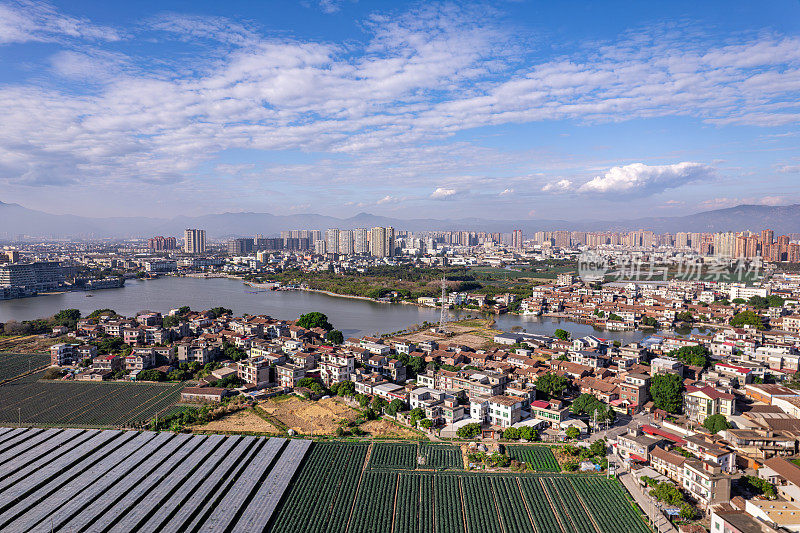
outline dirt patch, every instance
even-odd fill
[[[277,435],[282,434],[280,430],[251,411],[247,410],[243,410],[210,422],[203,426],[196,428],[197,431],[204,432],[237,433],[258,433],[272,435]]]
[[[359,416],[358,412],[333,398],[316,401],[308,401],[295,396],[291,396],[286,398],[270,399],[258,404],[265,412],[274,417],[286,426],[301,434],[311,434],[320,435],[333,435],[340,426],[340,421],[344,419],[352,421]]]
[[[386,438],[415,438],[419,437],[419,434],[411,430],[395,424],[387,420],[381,420],[380,419],[366,422],[360,426],[361,430],[375,437]]]
[[[48,353],[50,346],[66,341],[64,339],[71,340],[65,337],[57,338],[43,337],[39,335],[24,336],[0,337],[0,351],[7,351],[15,353]]]

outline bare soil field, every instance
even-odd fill
[[[273,416],[289,428],[301,434],[311,434],[313,428],[313,435],[333,435],[340,426],[339,422],[343,419],[353,421],[360,415],[357,411],[332,398],[315,401],[305,400],[295,396],[267,400],[258,404],[264,411]]]
[[[198,427],[195,431],[199,432],[226,433],[259,433],[267,435],[279,435],[283,433],[280,430],[251,411],[247,410],[243,410],[210,422],[203,426]]]
[[[429,340],[435,340],[441,343],[446,343],[461,344],[476,349],[485,349],[494,345],[493,338],[499,331],[492,328],[488,319],[470,319],[458,322],[453,322],[446,324],[446,329],[452,333],[451,337],[433,333],[429,330],[422,330],[409,335],[405,335],[398,337],[405,340],[416,343]]]
[[[419,437],[419,434],[411,430],[392,423],[387,420],[373,420],[364,423],[360,427],[360,429],[374,437],[387,438],[412,438]]]
[[[0,337],[0,351],[8,351],[16,353],[40,353],[49,352],[50,346],[64,341],[56,338],[43,337],[39,335],[22,336]]]

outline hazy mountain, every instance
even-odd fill
[[[210,238],[262,234],[266,236],[278,234],[283,229],[326,229],[332,227],[347,229],[361,227],[388,226],[411,231],[433,230],[452,231],[459,230],[505,232],[520,228],[527,234],[540,230],[564,229],[568,230],[589,231],[646,229],[659,233],[684,231],[691,232],[706,232],[772,229],[778,234],[800,232],[800,205],[778,206],[742,205],[726,209],[708,211],[680,217],[654,217],[613,221],[591,220],[568,221],[560,220],[492,220],[469,218],[447,220],[427,219],[399,219],[363,213],[344,219],[316,214],[274,215],[267,213],[222,213],[191,217],[181,216],[170,219],[143,217],[120,217],[96,218],[71,215],[55,215],[26,208],[16,204],[0,203],[0,239],[7,240],[23,235],[53,238],[75,237],[80,238],[116,238],[170,235],[180,236],[186,227],[206,228]]]

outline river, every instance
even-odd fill
[[[308,291],[257,291],[238,280],[225,278],[165,277],[151,280],[128,280],[123,288],[86,292],[80,291],[42,295],[30,298],[0,301],[0,322],[12,320],[26,320],[50,316],[63,309],[77,308],[85,315],[97,309],[109,308],[123,315],[131,316],[140,311],[149,310],[165,313],[172,309],[187,305],[196,311],[219,306],[230,308],[236,314],[266,314],[279,319],[291,320],[306,312],[318,311],[327,315],[331,323],[347,337],[400,331],[414,324],[439,321],[439,310],[411,305],[381,303],[358,299],[339,297]],[[558,328],[567,330],[575,337],[593,334],[603,338],[632,343],[648,335],[638,331],[615,332],[597,331],[592,326],[546,317],[530,317],[507,314],[497,317],[496,328],[508,331],[517,325],[528,332],[550,335]],[[455,318],[469,314],[449,312],[449,317]]]

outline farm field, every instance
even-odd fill
[[[640,512],[630,501],[618,481],[601,477],[571,474],[488,474],[459,471],[435,472],[405,469],[414,451],[413,444],[375,443],[370,451],[368,444],[340,442],[319,442],[312,447],[266,530],[275,533],[333,531],[343,533],[362,533],[376,531],[439,533],[646,533],[650,531]],[[376,464],[387,466],[376,469]]]
[[[540,472],[559,472],[560,468],[559,464],[549,446],[535,445],[506,445],[506,452],[509,458],[517,460],[532,466],[533,470]]]
[[[47,365],[51,362],[51,358],[49,354],[28,354],[0,352],[0,382],[14,378]]]
[[[263,530],[311,444],[308,440],[243,436],[198,435],[114,430],[0,428],[0,531],[112,531],[119,532],[142,531],[218,531],[247,532]]]
[[[175,405],[179,399],[183,384],[106,382],[38,381],[44,373],[40,372],[0,385],[0,425],[18,423],[42,426],[63,427],[113,427],[138,426],[145,423],[157,414]]]
[[[463,469],[463,460],[460,447],[446,444],[433,444],[424,441],[405,443],[378,442],[373,445],[368,469],[377,470],[430,470]],[[420,464],[416,461],[418,456],[424,457],[424,462]]]

